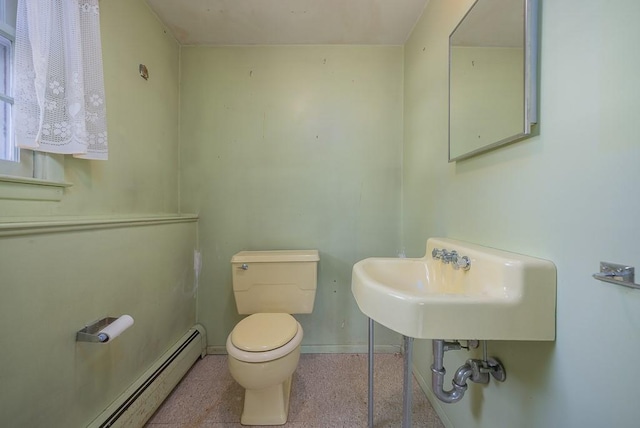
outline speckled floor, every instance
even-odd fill
[[[367,354],[302,354],[298,368],[294,375],[288,422],[283,427],[290,428],[367,427]],[[224,428],[239,427],[243,401],[243,390],[231,377],[227,369],[226,356],[210,355],[196,363],[146,425],[147,428]],[[375,354],[374,415],[375,427],[400,427],[402,420],[402,392],[403,360],[400,354]],[[443,425],[414,378],[412,417],[413,427],[443,428]]]

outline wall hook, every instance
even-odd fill
[[[148,80],[149,76],[149,73],[147,67],[143,64],[139,64],[139,73],[140,75],[143,79]]]

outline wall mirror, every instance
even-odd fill
[[[449,40],[449,162],[463,159],[530,136],[534,125],[537,121],[537,30],[538,0],[477,0],[451,34]]]

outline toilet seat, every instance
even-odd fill
[[[234,346],[239,349],[250,352],[263,352],[272,350],[280,347],[286,344],[294,337],[297,332],[297,321],[291,315],[284,313],[257,313],[245,318],[237,324],[231,333],[231,340]]]
[[[301,325],[292,317],[288,314],[254,314],[241,321],[228,336],[226,344],[227,351],[230,356],[240,361],[253,363],[268,362],[286,356],[299,346],[303,337],[303,330]],[[262,331],[266,331],[265,336],[275,337],[276,341],[271,341],[271,343],[280,343],[283,341],[282,337],[290,336],[291,329],[281,332],[277,332],[276,330],[280,323],[270,324],[265,324],[263,315],[282,315],[290,318],[295,327],[294,335],[288,341],[273,349],[261,351],[248,351],[239,347],[234,344],[234,339],[238,339],[242,346],[247,347],[252,347],[251,344],[246,342],[247,337],[243,337],[242,331],[245,327],[250,326],[258,327]],[[240,336],[238,337],[236,330],[242,323],[252,317],[255,317],[251,320],[246,322],[240,329]],[[286,320],[281,323],[287,325]],[[262,340],[263,344],[268,342]],[[263,345],[267,348],[271,346]]]

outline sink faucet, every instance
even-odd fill
[[[466,271],[470,269],[471,262],[468,256],[459,256],[456,250],[449,251],[443,248],[443,249],[434,248],[432,251],[432,258],[435,260],[440,260],[446,264],[452,264],[454,269],[462,269]]]
[[[457,251],[453,250],[449,252],[445,250],[444,249],[444,253],[442,259],[445,264],[453,263],[455,264],[456,263],[458,259],[458,255]]]

